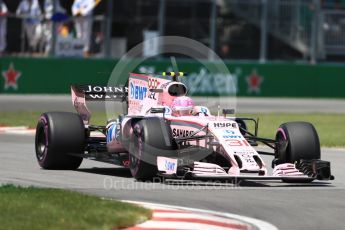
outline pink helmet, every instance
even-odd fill
[[[178,116],[185,116],[190,115],[193,109],[194,105],[194,103],[192,99],[186,96],[181,96],[183,97],[178,97],[173,100],[171,108],[172,110],[173,115]]]

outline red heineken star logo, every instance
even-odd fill
[[[6,90],[11,87],[16,90],[18,89],[17,82],[17,81],[21,75],[21,72],[15,70],[13,63],[11,63],[7,71],[3,71],[2,74],[5,80],[4,89]]]
[[[264,78],[258,75],[256,70],[254,69],[252,72],[252,74],[246,77],[246,81],[248,85],[247,92],[250,93],[254,92],[255,93],[259,94],[261,90],[261,83],[263,82]]]

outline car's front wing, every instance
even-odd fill
[[[288,182],[310,182],[316,179],[321,180],[333,180],[334,178],[330,170],[330,162],[319,160],[301,160],[293,164],[288,164],[278,165],[273,171],[272,176],[262,172],[263,171],[242,173],[238,175],[233,175],[229,174],[221,167],[215,164],[195,161],[187,159],[161,157],[157,157],[157,165],[160,175],[166,178],[186,179],[207,180],[278,180],[282,180]]]

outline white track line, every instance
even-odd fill
[[[26,126],[14,126],[16,127],[8,126],[0,126],[0,134],[9,134],[26,135],[35,135],[36,131],[35,129],[31,129]],[[105,137],[103,136],[105,135],[98,131],[93,131],[92,133],[91,131],[91,136],[94,137]]]
[[[26,126],[18,126],[14,127],[0,126],[0,134],[12,134],[27,135],[31,135],[35,134],[35,129],[30,129]]]

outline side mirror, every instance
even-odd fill
[[[223,109],[222,112],[224,116],[228,115],[229,114],[235,114],[235,109]]]
[[[150,111],[152,113],[163,113],[164,115],[165,111],[165,108],[164,107],[162,108],[156,108],[152,107]]]

